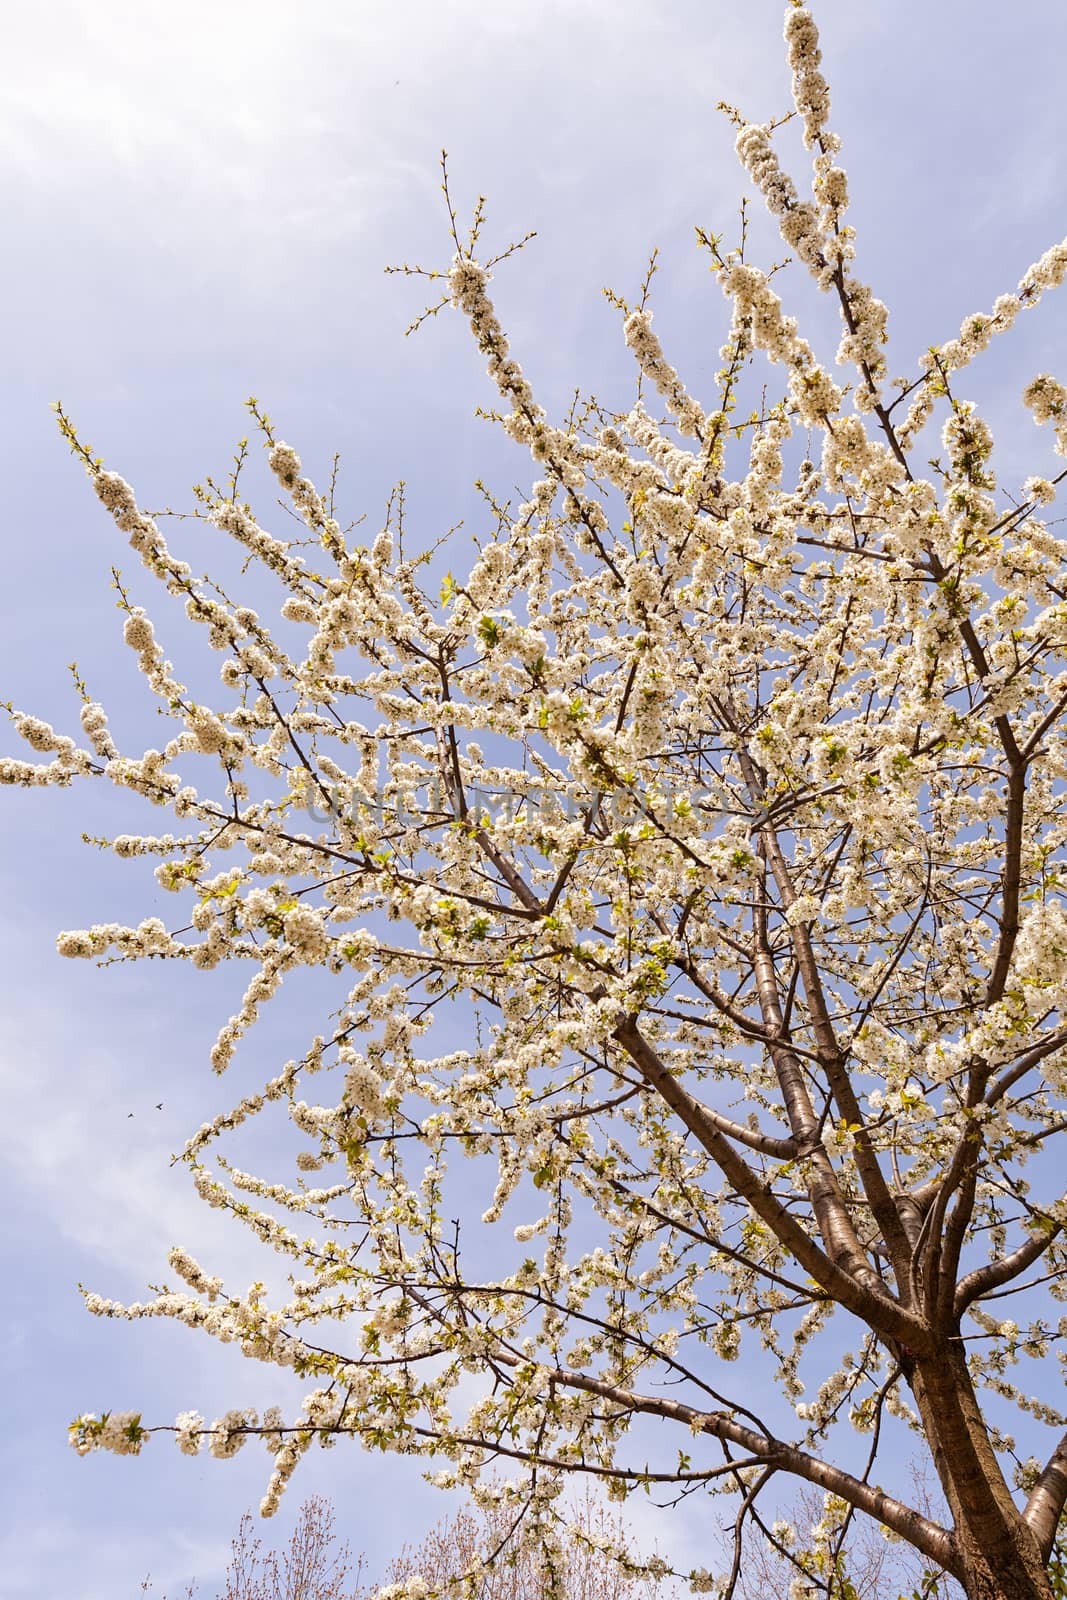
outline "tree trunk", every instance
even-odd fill
[[[958,1534],[964,1569],[960,1581],[969,1600],[1054,1600],[1054,1594],[1048,1574],[1035,1549],[1031,1550],[1021,1549],[1015,1562],[1005,1567],[992,1565],[980,1546],[976,1547]]]
[[[993,1451],[959,1340],[949,1340],[936,1360],[913,1363],[909,1380],[952,1515],[961,1568],[959,1579],[969,1600],[1055,1600],[1051,1582],[1032,1530],[1023,1520]]]

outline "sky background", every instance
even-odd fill
[[[343,511],[378,526],[391,484],[406,478],[410,525],[426,543],[464,516],[477,532],[476,476],[507,493],[529,486],[529,465],[472,414],[494,399],[461,319],[440,317],[407,341],[402,331],[425,303],[420,285],[382,272],[403,259],[443,267],[451,254],[436,165],[444,145],[461,214],[484,192],[494,250],[534,227],[539,237],[499,273],[497,308],[542,403],[557,412],[578,385],[625,407],[633,380],[605,283],[632,297],[658,244],[657,329],[690,388],[707,397],[727,321],[722,298],[693,242],[694,224],[730,234],[744,187],[719,99],[762,119],[788,109],[778,1],[535,0],[493,7],[460,0],[282,4],[56,0],[9,10],[0,116],[0,180],[7,234],[0,272],[4,316],[1,697],[73,730],[77,707],[65,665],[75,659],[124,736],[152,735],[108,585],[111,563],[121,563],[139,600],[156,600],[59,438],[49,404],[60,398],[85,438],[151,507],[188,507],[193,482],[225,471],[254,393],[319,481],[341,451]],[[130,1300],[167,1275],[165,1251],[175,1241],[240,1283],[263,1274],[262,1257],[195,1199],[185,1171],[167,1165],[190,1132],[301,1046],[315,996],[307,987],[229,1080],[214,1079],[206,1055],[247,974],[187,974],[149,963],[98,970],[54,955],[57,930],[156,912],[151,871],[84,847],[79,836],[151,825],[119,794],[87,787],[0,796],[3,1141],[1,1231],[7,1304],[0,1329],[5,1391],[0,1472],[7,1486],[0,1576],[4,1596],[121,1600],[151,1571],[157,1592],[220,1578],[241,1511],[260,1501],[269,1465],[253,1445],[232,1461],[188,1460],[159,1438],[137,1460],[75,1457],[65,1426],[81,1410],[143,1408],[146,1421],[291,1398],[281,1376],[173,1325],[100,1323],[83,1313],[76,1284]],[[1004,6],[961,0],[820,0],[816,7],[859,234],[859,269],[891,307],[895,373],[1018,280],[1024,268],[1067,229],[1066,9],[1056,0]],[[269,1534],[284,1535],[305,1493],[331,1491],[349,1540],[378,1566],[447,1508],[409,1463],[341,1447],[305,1461]],[[1052,299],[1021,323],[964,392],[989,403],[1008,479],[1051,466],[1016,396],[1036,370],[1067,371],[1067,301]],[[706,1509],[662,1523],[645,1511],[640,1532],[686,1564],[711,1562]],[[782,255],[760,224],[755,259]],[[180,648],[181,618],[163,640]]]

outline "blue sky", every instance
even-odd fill
[[[76,722],[66,663],[75,660],[126,732],[146,723],[107,581],[112,562],[125,565],[139,599],[152,599],[57,434],[49,403],[60,397],[91,445],[154,507],[189,505],[191,483],[225,470],[254,392],[318,479],[340,450],[344,509],[376,525],[392,482],[406,478],[411,525],[428,541],[477,508],[471,480],[482,475],[505,492],[530,480],[527,465],[472,414],[493,399],[460,319],[442,318],[405,341],[421,287],[381,272],[401,259],[445,265],[449,252],[436,160],[446,145],[459,204],[489,195],[489,242],[498,247],[533,227],[540,236],[499,274],[499,313],[544,404],[562,406],[576,385],[627,404],[631,372],[603,284],[632,294],[658,244],[657,331],[692,389],[707,392],[725,325],[723,302],[692,242],[693,224],[730,231],[743,188],[720,98],[762,118],[787,109],[779,1],[528,0],[523,6],[401,0],[388,6],[321,0],[298,13],[274,0],[148,5],[142,0],[57,1],[8,16],[0,156],[7,238],[3,260],[5,480],[0,695],[63,726]],[[157,1439],[138,1460],[74,1457],[65,1426],[77,1411],[142,1405],[148,1421],[286,1398],[278,1377],[178,1327],[101,1324],[82,1312],[76,1282],[129,1300],[166,1275],[165,1250],[175,1241],[244,1282],[262,1273],[261,1257],[218,1225],[167,1159],[195,1126],[242,1091],[212,1077],[205,1056],[243,974],[181,975],[151,964],[100,971],[55,957],[57,930],[152,912],[151,876],[83,846],[78,835],[135,829],[140,814],[115,794],[83,790],[2,795],[3,1185],[5,1423],[0,1441],[10,1516],[0,1554],[5,1595],[117,1600],[151,1570],[158,1588],[219,1577],[241,1510],[260,1499],[268,1470],[252,1447],[231,1462],[189,1461]],[[859,267],[891,307],[895,372],[1006,288],[1067,226],[1067,105],[1062,92],[1067,12],[1054,0],[1012,8],[955,0],[823,0],[816,7],[859,228]],[[271,1533],[284,1533],[303,1493],[329,1488],[353,1546],[382,1562],[444,1509],[412,1466],[342,1448],[307,1460]],[[968,393],[988,403],[1009,469],[1048,470],[1016,395],[1035,370],[1067,370],[1067,301],[1051,298],[972,379]],[[645,1531],[692,1563],[711,1560],[699,1524],[649,1521]],[[279,1026],[302,1038],[299,1001]],[[765,261],[782,254],[760,223]]]

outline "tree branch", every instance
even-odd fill
[[[1054,1545],[1057,1531],[1067,1498],[1067,1432],[1060,1440],[1028,1498],[1022,1517],[1035,1536],[1043,1561],[1048,1562]]]

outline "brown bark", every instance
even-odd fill
[[[964,1569],[960,1581],[969,1600],[1053,1600],[1054,1593],[1046,1569],[1037,1556],[1020,1550],[1015,1559],[1006,1564],[994,1564],[981,1548],[972,1541],[959,1540]]]
[[[951,1342],[938,1359],[909,1363],[911,1385],[953,1519],[960,1581],[969,1600],[1053,1600],[1053,1591],[1038,1540],[1017,1506],[992,1449],[960,1343]]]
[[[1038,1481],[1032,1489],[1022,1517],[1033,1533],[1043,1557],[1047,1560],[1053,1551],[1058,1527],[1067,1499],[1067,1433],[1058,1443]]]

